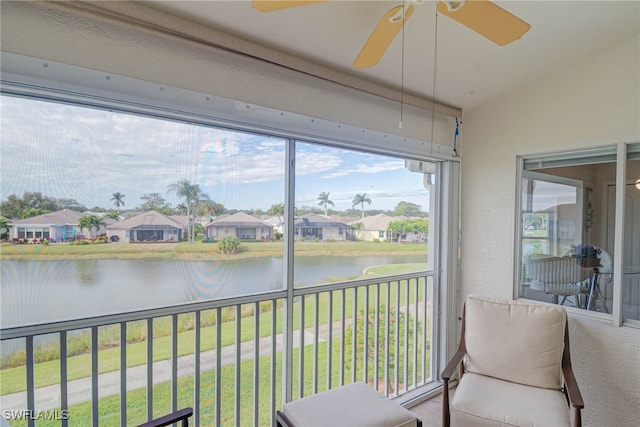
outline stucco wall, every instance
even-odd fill
[[[640,34],[597,54],[580,60],[472,111],[464,113],[461,149],[461,205],[462,243],[461,258],[462,298],[471,293],[508,298],[513,297],[515,199],[516,185],[516,156],[623,142],[640,141]],[[572,314],[569,321],[573,364],[585,401],[584,426],[637,426],[640,412],[640,330],[614,326],[608,321]]]

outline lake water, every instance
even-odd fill
[[[265,257],[239,260],[223,261],[121,260],[20,261],[2,261],[0,276],[0,316],[2,328],[108,314],[256,293],[283,288],[283,258]],[[295,262],[294,283],[298,286],[327,282],[328,278],[360,276],[365,268],[378,265],[425,262],[425,256],[362,256],[358,257],[332,256],[297,257]]]

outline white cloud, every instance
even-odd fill
[[[369,164],[358,164],[347,169],[341,169],[324,175],[320,178],[327,179],[331,179],[346,176],[352,174],[374,174],[389,171],[404,169],[404,160],[392,160],[390,161],[380,162]]]
[[[298,151],[296,155],[295,165],[296,175],[301,176],[322,173],[333,169],[339,166],[343,163],[343,159],[336,154],[325,152],[320,152]]]
[[[229,207],[252,204],[256,207],[281,202],[285,169],[285,143],[283,139],[217,129],[108,111],[1,96],[2,107],[0,140],[1,182],[0,192],[3,200],[11,194],[21,195],[26,191],[40,191],[50,197],[74,199],[87,206],[112,207],[111,197],[114,192],[125,193],[126,208],[134,208],[141,203],[140,196],[151,193],[159,193],[175,206],[179,202],[175,194],[168,192],[169,186],[183,179],[199,184],[203,192]],[[330,189],[333,202],[348,209],[355,194],[365,192],[371,196],[376,208],[382,208],[383,200],[399,197],[398,192],[387,190],[378,194],[366,184],[374,174],[404,169],[404,161],[365,153],[301,143],[296,148],[295,175],[313,181],[349,177],[335,182],[336,189]],[[295,203],[317,205],[317,193],[300,199]],[[393,182],[384,182],[385,187],[394,188]],[[268,182],[278,183],[269,187]]]

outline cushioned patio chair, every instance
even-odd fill
[[[443,404],[443,426],[557,426],[571,426],[571,407],[573,407],[573,427],[581,427],[581,410],[584,404],[571,367],[566,311],[563,307],[475,297],[471,296],[466,301],[463,313],[461,338],[458,350],[442,374],[444,383]],[[460,378],[453,397],[449,401],[449,382],[459,366]]]

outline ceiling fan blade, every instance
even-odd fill
[[[503,46],[521,38],[532,26],[502,8],[487,0],[477,0],[467,1],[462,4],[458,1],[447,1],[438,0],[438,12],[447,16],[464,25],[497,44]],[[455,8],[460,5],[458,10],[450,11],[447,3]]]
[[[383,16],[370,36],[352,65],[353,68],[366,68],[377,64],[401,29],[404,23],[409,19],[413,12],[414,8],[410,5],[404,9],[404,18],[402,18],[402,9],[404,6],[401,5],[388,10]]]
[[[279,10],[288,8],[316,3],[330,1],[328,0],[253,0],[252,7],[257,10],[263,12],[267,12]]]

